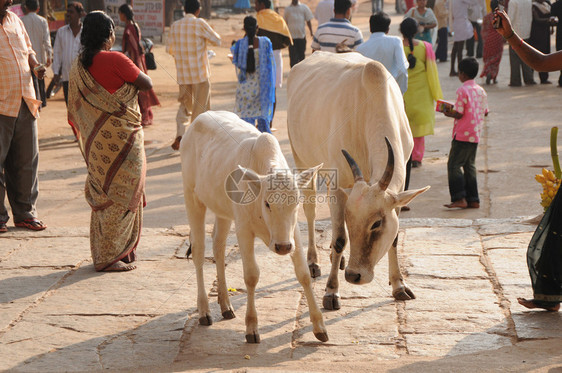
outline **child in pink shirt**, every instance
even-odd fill
[[[448,178],[451,203],[443,206],[450,208],[479,208],[479,198],[477,184],[477,172],[475,164],[475,158],[484,120],[488,113],[487,96],[483,88],[477,84],[474,80],[478,73],[479,65],[475,58],[470,57],[462,60],[459,65],[459,79],[463,84],[457,91],[457,98],[454,109],[444,111],[445,116],[455,118],[452,136],[453,138],[447,166],[448,170]]]

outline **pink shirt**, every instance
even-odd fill
[[[488,111],[487,95],[484,89],[473,80],[467,80],[457,91],[457,98],[455,106],[456,111],[463,114],[462,119],[455,119],[453,130],[453,139],[460,141],[474,143],[478,143],[483,125],[484,118]]]

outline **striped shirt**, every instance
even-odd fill
[[[333,18],[329,21],[319,26],[313,38],[311,46],[313,50],[319,50],[331,52],[336,52],[336,45],[346,40],[344,44],[353,49],[363,42],[362,32],[357,27],[353,26],[349,20],[341,18]]]
[[[0,115],[11,117],[17,117],[21,106],[22,98],[28,106],[31,113],[37,118],[41,101],[36,100],[35,92],[31,75],[32,73],[29,64],[29,55],[36,55],[32,48],[32,45],[23,23],[18,16],[8,10],[0,26],[0,64],[1,68],[0,79]]]
[[[36,57],[39,63],[46,64],[48,58],[52,58],[52,53],[53,53],[47,20],[45,18],[38,15],[34,12],[31,12],[21,18],[21,19],[24,24],[32,44],[33,49],[36,53]]]
[[[52,67],[54,74],[59,74],[61,68],[62,66],[61,81],[69,81],[69,73],[73,62],[80,52],[81,44],[80,40],[82,27],[75,37],[70,25],[66,25],[57,30],[55,41],[53,63]]]
[[[208,80],[210,76],[210,67],[207,55],[207,41],[212,45],[220,45],[221,39],[219,34],[215,32],[205,20],[196,17],[189,12],[184,18],[173,23],[169,32],[167,46],[167,52],[175,58],[178,84],[195,84],[204,82]]]

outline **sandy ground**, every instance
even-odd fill
[[[410,218],[445,218],[458,219],[503,218],[518,216],[535,217],[542,212],[538,195],[541,189],[532,177],[543,167],[551,167],[549,152],[549,134],[554,118],[558,118],[560,113],[558,105],[561,90],[554,85],[514,89],[507,88],[509,66],[506,49],[504,55],[498,84],[487,88],[491,111],[486,123],[485,135],[479,149],[477,162],[482,206],[479,210],[450,211],[441,205],[449,202],[446,174],[446,165],[452,121],[438,114],[435,135],[427,138],[427,149],[423,166],[413,171],[411,188],[432,185],[431,189],[413,202],[411,211],[402,216]],[[39,122],[40,140],[40,193],[38,207],[40,216],[50,227],[87,227],[89,223],[89,208],[84,200],[83,187],[86,173],[83,160],[66,121],[66,110],[61,91],[42,112]],[[164,45],[157,43],[154,50],[159,69],[149,72],[162,105],[154,109],[155,125],[145,129],[148,170],[147,189],[148,205],[145,211],[144,227],[155,228],[182,226],[186,224],[178,153],[171,150],[169,146],[175,136],[175,122],[177,89],[174,61],[165,51]],[[341,371],[373,371],[393,369],[397,371],[485,371],[489,370],[562,372],[559,339],[547,342],[531,341],[486,353],[436,359],[403,359],[379,362],[375,366],[354,365],[353,361],[342,361]],[[212,48],[217,54],[212,60],[212,109],[217,110],[232,110],[236,80],[234,70],[227,56],[231,41],[242,37],[242,15],[219,14],[210,23],[223,37],[223,46]],[[292,163],[286,128],[286,91],[284,87],[278,93],[277,112],[274,121],[275,133],[288,159]],[[448,77],[449,63],[440,63],[439,70],[445,98],[454,100],[456,88],[461,84],[457,79]],[[352,22],[359,26],[367,39],[370,2],[361,2]],[[392,17],[391,34],[398,35],[397,26],[402,17],[394,13],[394,3],[387,2],[384,7]],[[288,371],[301,370],[331,370],[329,366],[299,367],[294,365],[277,366]],[[320,206],[319,219],[328,219],[326,206]],[[289,71],[288,52],[285,52],[285,79]],[[305,1],[314,11],[315,1]],[[553,73],[550,80],[556,82],[558,75]]]

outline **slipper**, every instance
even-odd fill
[[[0,233],[4,233],[8,232],[8,230],[6,222],[0,222]]]
[[[24,220],[20,222],[16,222],[13,224],[17,227],[25,228],[30,230],[39,231],[46,229],[47,227],[44,223],[36,218],[30,218]]]

